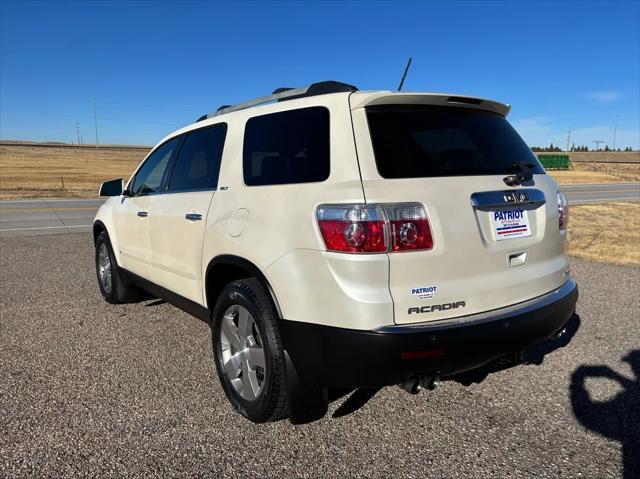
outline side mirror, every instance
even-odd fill
[[[100,186],[99,191],[99,196],[119,196],[123,194],[125,184],[123,178],[115,179],[103,182]]]

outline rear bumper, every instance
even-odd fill
[[[389,326],[370,331],[353,330],[284,320],[280,324],[280,331],[284,347],[290,357],[300,381],[307,387],[379,387],[398,383],[416,374],[436,374],[448,376],[479,367],[505,355],[520,351],[535,343],[550,337],[562,329],[574,313],[578,295],[576,283],[570,278],[563,286],[547,294],[519,304],[485,313],[446,320],[408,325]]]

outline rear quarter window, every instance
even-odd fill
[[[311,107],[259,116],[250,119],[246,122],[243,149],[243,172],[245,184],[251,186],[319,182],[327,179],[330,172],[330,146],[329,111],[323,107]]]
[[[504,117],[492,112],[454,107],[444,107],[420,105],[386,105],[367,108],[367,117],[378,173],[385,178],[410,178],[483,175],[508,175],[518,171],[517,164],[523,162],[536,174],[544,173],[544,169],[530,149]]]
[[[168,188],[169,191],[183,191],[213,189],[217,187],[220,164],[227,128],[227,124],[218,124],[189,132],[186,137],[174,165]]]

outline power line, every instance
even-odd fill
[[[161,105],[137,104],[138,103],[114,101],[101,99],[101,105],[107,105],[126,106],[131,109],[144,109],[161,110],[171,112],[182,112],[192,115],[195,110],[196,113],[203,109],[203,105],[188,107],[191,105],[184,105],[184,103],[180,103],[183,107],[174,108]],[[13,92],[10,94],[2,93],[5,97],[18,96],[33,99],[46,99],[50,101],[53,99],[65,102],[67,104],[72,102],[86,105],[86,99],[75,97],[62,97],[64,96],[30,94],[17,92]],[[207,108],[205,104],[205,111]]]
[[[104,123],[105,121],[119,124],[150,125],[158,125],[176,129],[190,124],[190,122],[186,120],[185,121],[172,123],[142,120],[134,120],[130,118],[118,118],[106,117],[102,116],[100,120]],[[12,109],[10,113],[19,113],[25,116],[33,116],[60,119],[72,119],[77,117],[71,114],[19,110]],[[0,111],[0,115],[9,116],[5,111]],[[86,119],[90,121],[90,117]]]

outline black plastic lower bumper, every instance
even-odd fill
[[[576,283],[571,279],[561,287],[547,294],[520,304],[482,314],[420,324],[391,326],[371,331],[354,330],[283,320],[279,325],[284,346],[295,368],[300,381],[307,387],[379,387],[398,383],[409,377],[421,374],[436,374],[448,376],[479,367],[503,356],[520,351],[535,343],[550,337],[562,329],[574,313],[578,295]]]

